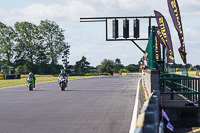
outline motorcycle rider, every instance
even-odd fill
[[[30,72],[27,78],[33,78],[34,84],[34,89],[35,87],[35,81],[36,79],[32,72]]]
[[[68,82],[68,76],[63,69],[62,71],[61,69],[61,72],[58,77],[58,81],[59,83],[59,79],[62,75],[66,80],[67,78],[67,82]],[[60,87],[60,82],[59,85]],[[67,83],[66,84],[67,87]]]

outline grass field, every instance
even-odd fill
[[[7,87],[15,86],[20,85],[25,85],[26,83],[26,77],[22,77],[21,79],[12,79],[4,80],[0,80],[0,88]],[[53,76],[51,77],[36,77],[36,83],[38,83],[50,81],[57,81],[58,79],[58,77],[53,77]],[[72,76],[70,77],[69,75],[69,79],[73,79],[84,78],[90,77],[88,76]]]

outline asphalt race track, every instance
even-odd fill
[[[21,86],[5,88],[0,88],[0,133],[128,133],[130,128],[137,86],[138,81],[140,77],[136,76],[134,77],[107,77],[70,80],[66,91],[61,91],[57,84],[57,81],[53,82],[40,83],[36,84],[34,91],[28,91],[28,89],[25,85]]]

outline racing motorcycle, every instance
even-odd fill
[[[29,77],[27,79],[27,86],[29,89],[29,91],[33,91],[34,81],[34,79]]]
[[[67,86],[68,81],[67,77],[61,76],[60,75],[58,82],[59,85],[61,89],[61,91],[65,91],[65,89]]]

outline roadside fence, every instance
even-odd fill
[[[137,121],[136,123],[136,127],[134,133],[158,133],[159,131],[160,122],[159,118],[160,112],[159,106],[160,108],[160,93],[159,91],[155,91],[150,94],[150,95],[146,100],[144,103],[142,108],[138,115]]]

